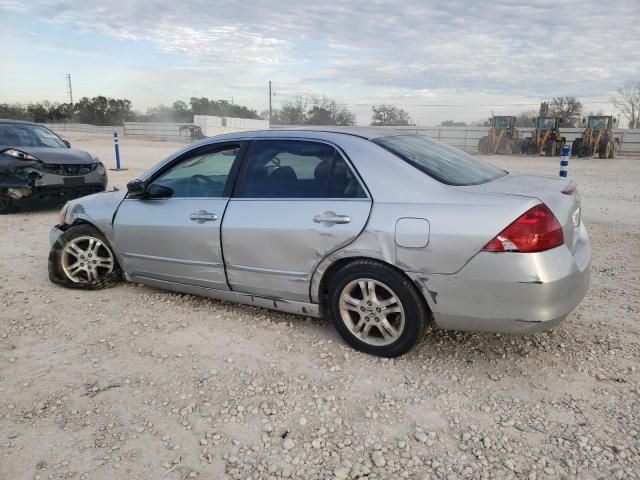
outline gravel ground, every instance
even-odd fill
[[[68,291],[47,281],[48,230],[56,221],[57,209],[22,213],[0,218],[0,444],[0,479],[221,478],[385,479],[468,478],[640,478],[640,159],[572,161],[569,172],[578,181],[593,246],[592,287],[582,304],[554,331],[527,336],[474,334],[429,330],[417,349],[396,360],[380,359],[356,352],[343,344],[330,323],[122,283],[104,291]],[[120,142],[126,171],[111,173],[112,184],[122,185],[180,145],[124,138]],[[514,171],[557,174],[558,159],[492,156],[489,160]],[[73,144],[113,161],[109,136],[66,134]]]

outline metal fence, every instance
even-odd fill
[[[121,126],[98,126],[89,124],[77,123],[47,123],[43,125],[54,131],[68,131],[92,133],[102,133],[111,134],[115,131],[117,131],[119,135],[124,133],[124,128]]]
[[[191,123],[149,123],[125,122],[123,126],[97,126],[77,123],[49,124],[44,124],[55,131],[77,131],[91,133],[112,133],[117,130],[119,134],[145,136],[167,140],[190,141],[190,133],[186,130],[180,131],[181,127],[195,125]],[[415,133],[425,135],[470,153],[477,153],[478,142],[481,137],[487,135],[488,127],[374,127],[409,133]],[[635,156],[640,156],[640,129],[615,129],[614,132],[621,142],[620,155]],[[582,128],[561,128],[562,133],[569,143],[582,134]],[[525,137],[531,134],[532,128],[520,128],[521,135]],[[245,128],[226,127],[230,131],[239,131]],[[278,126],[274,128],[287,128],[284,126]]]

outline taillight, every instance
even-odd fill
[[[483,251],[498,252],[538,252],[557,247],[564,243],[562,227],[554,215],[546,205],[540,204],[527,211],[484,246]]]

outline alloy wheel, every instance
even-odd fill
[[[110,249],[103,241],[98,238],[90,236],[80,236],[67,243],[62,252],[61,259],[61,265],[65,275],[74,283],[95,283],[114,270],[115,263],[113,255]]]
[[[384,346],[392,344],[400,338],[405,328],[405,314],[404,309],[397,295],[390,288],[379,281],[367,278],[353,280],[345,286],[340,296],[339,305],[341,319],[353,335],[365,343],[375,346]]]

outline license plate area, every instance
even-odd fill
[[[66,185],[81,185],[85,183],[85,181],[84,177],[67,177],[63,178],[63,183]]]

